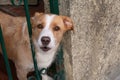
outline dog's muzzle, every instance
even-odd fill
[[[42,41],[43,46],[47,46],[50,42],[51,41],[49,37],[45,36],[41,38],[41,43]]]
[[[43,51],[48,51],[52,48],[49,48],[48,46],[51,40],[48,36],[43,36],[41,39],[42,45],[44,46],[40,47]]]

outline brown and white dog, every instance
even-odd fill
[[[73,28],[73,24],[72,20],[68,17],[64,16],[60,16],[52,14],[45,14],[36,12],[34,16],[35,17],[31,17],[32,31],[33,32],[32,36],[32,40],[34,44],[36,54],[35,55],[37,61],[38,67],[39,69],[43,68],[47,68],[50,66],[54,59],[56,54],[57,49],[59,45],[64,33],[69,30],[72,30]],[[30,44],[29,39],[27,28],[27,24],[25,18],[23,17],[14,17],[6,14],[2,12],[0,12],[0,23],[2,27],[3,35],[7,52],[9,59],[11,59],[15,64],[17,71],[17,75],[19,80],[27,80],[27,73],[34,70],[33,60],[32,60]],[[42,75],[42,80],[52,80],[46,75]]]

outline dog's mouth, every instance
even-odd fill
[[[42,47],[39,47],[45,52],[46,52],[50,50],[52,48],[50,48],[46,46]]]

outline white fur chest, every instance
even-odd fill
[[[44,68],[48,68],[52,63],[54,59],[55,55],[55,53],[50,53],[46,54],[48,53],[44,54],[38,53],[36,55],[37,64],[39,69]]]

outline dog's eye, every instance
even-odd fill
[[[39,24],[38,23],[37,28],[42,29],[43,29],[43,25],[41,24]]]
[[[58,26],[56,26],[52,29],[55,31],[61,30],[60,29],[60,27]]]

